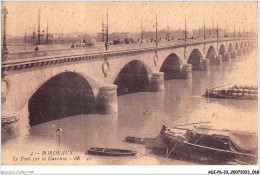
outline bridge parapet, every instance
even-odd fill
[[[234,38],[222,39],[224,38],[218,40],[214,39],[203,41],[205,40],[201,40],[192,42],[185,43],[167,43],[156,48],[155,46],[138,48],[125,50],[119,50],[103,51],[91,52],[91,54],[89,50],[75,49],[77,50],[69,49],[53,51],[28,52],[20,53],[13,53],[14,57],[9,60],[2,63],[1,67],[3,72],[8,71],[13,71],[35,67],[40,67],[50,65],[59,64],[67,62],[72,62],[86,60],[99,59],[97,58],[104,59],[126,55],[139,54],[147,52],[154,52],[157,50],[161,50],[178,48],[183,47],[193,46],[210,43],[219,42],[232,41],[243,40],[243,39]],[[245,38],[244,40],[248,40],[250,38]],[[55,54],[53,55],[47,55],[49,54]]]
[[[79,55],[103,53],[107,53],[106,52],[103,47],[97,47],[89,48],[83,47],[85,48],[79,48],[59,49],[55,50],[53,49],[38,51],[21,52],[17,52],[9,53],[9,60],[23,59],[39,57],[61,56],[72,55]],[[158,49],[168,49],[175,46],[180,47],[181,47],[206,43],[228,41],[237,40],[239,39],[233,38],[223,38],[218,40],[214,39],[209,39],[205,41],[201,39],[199,39],[185,43],[183,42],[166,42],[159,44]],[[147,49],[151,48],[153,50],[157,48],[151,43],[145,44],[147,43],[144,44],[133,44],[120,46],[116,45],[111,48],[108,52],[123,51],[128,51],[139,49],[137,50],[143,49]]]

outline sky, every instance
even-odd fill
[[[39,1],[33,2],[12,2],[2,2],[1,8],[6,7],[8,11],[6,27],[6,33],[9,35],[22,36],[31,34],[35,25],[36,32],[38,25],[38,9],[41,8],[41,30],[46,30],[48,20],[50,33],[61,33],[63,29],[63,33],[84,32],[93,34],[101,31],[102,15],[106,23],[106,13],[108,13],[109,32],[140,32],[141,24],[142,20],[144,30],[154,30],[153,25],[156,19],[156,13],[158,20],[158,29],[166,29],[168,24],[171,30],[180,29],[184,29],[186,17],[188,30],[197,29],[203,25],[205,19],[206,27],[216,27],[217,23],[219,27],[228,28],[232,31],[237,30],[240,25],[241,30],[253,30],[257,33],[258,22],[257,18],[258,12],[257,2],[241,1],[236,2],[232,1],[228,2],[221,1],[215,2],[211,1],[205,2],[194,2],[188,1],[184,2],[178,1],[163,1],[123,2],[110,2],[106,1],[86,2],[79,2],[59,1],[53,2],[47,1],[43,2]],[[3,33],[3,14],[2,16],[2,35]]]

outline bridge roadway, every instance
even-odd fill
[[[86,47],[70,48],[70,45],[42,45],[38,46],[40,51],[34,51],[35,47],[35,46],[20,47],[16,48],[14,45],[12,48],[9,48],[9,60],[21,59],[37,57],[49,56],[51,57],[60,55],[61,56],[71,55],[88,54],[92,54],[105,52],[105,50],[104,43],[98,43],[94,45],[96,46]],[[122,51],[138,49],[142,48],[144,49],[151,48],[155,47],[155,42],[150,42],[148,43],[140,43],[130,44],[110,45],[109,47],[109,51]],[[173,41],[167,42],[168,41],[158,42],[159,47],[164,47],[171,46],[182,47],[185,43],[184,41],[178,40],[177,41]],[[202,39],[196,39],[192,40],[188,39],[186,44],[197,43],[203,43],[216,42],[216,39],[212,38],[205,41]],[[223,38],[218,41],[229,41],[234,40],[237,38]]]
[[[117,84],[118,79],[125,75],[125,68],[129,65],[133,65],[138,68],[140,65],[144,67],[146,72],[144,76],[148,79],[149,88],[147,90],[156,92],[164,90],[164,76],[170,78],[175,78],[188,79],[192,78],[192,71],[210,71],[210,64],[216,64],[220,65],[223,61],[229,61],[239,55],[249,53],[257,44],[257,40],[253,38],[224,38],[217,40],[213,39],[209,40],[191,40],[185,44],[184,42],[176,43],[170,42],[160,43],[158,47],[152,46],[148,44],[136,44],[128,45],[126,50],[123,46],[111,46],[108,51],[90,51],[89,49],[79,48],[56,50],[48,50],[36,52],[30,52],[10,53],[10,59],[2,62],[1,68],[2,70],[2,96],[1,100],[2,110],[2,131],[6,133],[12,133],[18,131],[19,134],[24,136],[30,127],[29,110],[29,103],[32,98],[39,90],[42,87],[59,75],[68,75],[65,73],[70,73],[75,79],[80,76],[90,87],[90,91],[94,99],[92,107],[102,114],[112,113],[118,111],[117,102],[117,85],[120,90],[130,88],[123,84]],[[139,74],[132,67],[128,73],[133,74]],[[65,81],[72,81],[72,79],[68,79]]]
[[[88,53],[92,53],[105,51],[105,46],[104,42],[96,42],[98,43],[94,43],[94,46],[84,47],[78,47],[71,49],[70,44],[58,44],[42,45],[38,46],[39,50],[38,52],[34,52],[35,46],[36,45],[27,45],[26,47],[22,46],[11,46],[8,48],[9,54],[9,59],[21,59],[21,54],[23,59],[24,58],[29,58],[42,55],[46,56],[48,55],[53,56],[51,55],[63,54],[67,53],[72,55],[73,53],[75,54],[84,53],[84,54]],[[125,44],[111,45],[109,46],[109,50],[111,51],[126,50],[144,48],[150,47],[154,47],[156,42],[152,41],[154,42],[138,43]],[[184,40],[175,40],[173,41],[159,41],[158,44],[159,46],[183,44]],[[203,42],[205,41],[201,38],[197,38],[199,39],[187,39],[187,43],[198,42]],[[211,38],[206,40],[208,41],[214,41],[217,39]],[[222,38],[225,39],[229,39],[227,38]]]

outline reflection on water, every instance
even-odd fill
[[[58,144],[58,139],[55,131],[60,125],[63,129],[63,134],[61,138],[61,145],[67,148],[74,150],[83,154],[90,147],[109,147],[129,149],[133,149],[142,153],[142,157],[117,158],[94,156],[96,161],[94,164],[191,164],[191,163],[162,157],[151,154],[149,150],[145,149],[142,145],[131,144],[123,141],[126,136],[151,137],[157,136],[163,124],[165,124],[170,127],[175,125],[203,121],[211,121],[211,125],[219,129],[228,129],[250,131],[257,131],[258,116],[257,101],[245,100],[247,101],[224,99],[208,99],[200,96],[205,93],[205,89],[229,83],[240,84],[253,84],[257,84],[257,54],[252,54],[234,59],[230,62],[223,62],[223,66],[211,66],[211,72],[199,71],[193,72],[192,80],[185,80],[177,79],[165,81],[165,91],[161,93],[143,92],[123,95],[118,97],[118,102],[119,112],[115,114],[109,115],[87,114],[69,117],[36,125],[31,128],[31,135],[22,142],[33,144],[31,150],[47,143],[52,143],[54,149]],[[11,144],[5,143],[2,148],[9,146]]]

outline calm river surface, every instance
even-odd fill
[[[233,62],[223,62],[222,66],[211,66],[210,72],[200,71],[193,71],[192,80],[181,80],[177,79],[165,81],[165,91],[161,93],[146,92],[142,92],[124,95],[118,97],[118,104],[119,112],[111,115],[101,115],[93,114],[73,116],[53,121],[40,124],[32,127],[28,138],[18,141],[12,139],[2,144],[3,156],[10,156],[12,153],[22,151],[31,151],[54,150],[58,148],[58,138],[56,134],[56,130],[60,125],[64,131],[61,137],[61,149],[68,150],[72,150],[83,158],[91,158],[91,160],[71,163],[61,162],[50,162],[47,164],[199,164],[197,162],[186,160],[175,160],[152,154],[150,150],[141,145],[128,143],[123,141],[126,136],[149,137],[156,137],[160,131],[163,123],[170,127],[175,125],[195,122],[210,121],[213,126],[220,129],[228,129],[250,131],[258,131],[258,105],[257,101],[243,100],[214,99],[208,99],[200,96],[205,93],[205,89],[230,83],[237,84],[257,84],[258,78],[258,64],[257,53],[253,53],[249,55],[244,55],[231,60]],[[137,156],[124,158],[112,157],[92,156],[84,154],[89,147],[105,147],[129,149],[137,150],[143,154]],[[28,164],[24,162],[21,164]],[[32,164],[39,164],[35,162]]]

